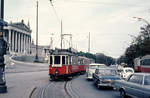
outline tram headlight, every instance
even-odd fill
[[[55,72],[57,75],[59,72],[57,68]]]

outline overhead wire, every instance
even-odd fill
[[[62,1],[75,3],[88,4],[95,4],[108,5],[121,6],[138,6],[145,7],[145,3],[143,4],[133,4],[121,3],[113,2],[109,2],[95,1],[81,0],[64,0]],[[146,2],[146,4],[147,4],[147,3]]]
[[[53,10],[56,16],[58,21],[60,22],[60,19],[54,6],[52,2],[52,0],[49,0]]]

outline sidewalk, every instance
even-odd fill
[[[30,62],[25,62],[13,60],[10,56],[6,55],[5,58],[6,69],[5,70],[6,73],[19,73],[23,72],[21,73],[25,72],[29,72],[44,71],[48,71],[48,63],[36,63],[32,62],[34,63]]]

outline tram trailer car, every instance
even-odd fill
[[[145,55],[145,56],[137,58],[134,59],[134,68],[135,72],[143,72],[150,73],[150,55]]]
[[[83,64],[85,63],[80,64],[81,61],[79,60],[81,60],[79,56],[75,55],[76,54],[72,52],[67,50],[58,50],[54,52],[50,55],[49,64],[50,62],[49,69],[49,74],[51,79],[57,79],[63,77],[71,77],[76,74],[79,73],[85,72],[86,70],[86,66],[88,65]]]
[[[85,58],[87,57],[79,56],[78,61],[79,62],[78,69],[79,74],[85,74],[86,72],[86,70],[88,66],[91,62],[91,59]]]

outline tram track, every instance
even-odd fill
[[[41,93],[41,97],[39,98],[46,98],[44,97],[45,95],[46,89],[50,87],[49,86],[53,83],[51,82],[47,85],[46,86],[46,87],[42,89]]]
[[[69,92],[68,93],[67,85],[68,81],[66,81],[64,85],[64,89],[69,98],[73,98]]]
[[[46,85],[45,85],[42,87],[35,87],[31,92],[29,98],[49,98],[50,95],[51,97],[52,98],[54,97],[55,98],[80,98],[80,97],[76,91],[75,92],[75,88],[74,90],[72,86],[73,78],[72,80],[56,81],[52,81]]]
[[[77,92],[73,89],[72,84],[73,80],[69,81],[67,81],[64,86],[65,91],[69,98],[80,98],[80,97]]]
[[[34,87],[30,94],[29,93],[29,98],[32,98],[32,96],[34,92],[37,88],[38,87]]]
[[[45,94],[46,90],[49,86],[49,85],[53,83],[51,81],[50,83],[46,85],[43,87],[34,87],[29,96],[29,98],[45,98]]]

